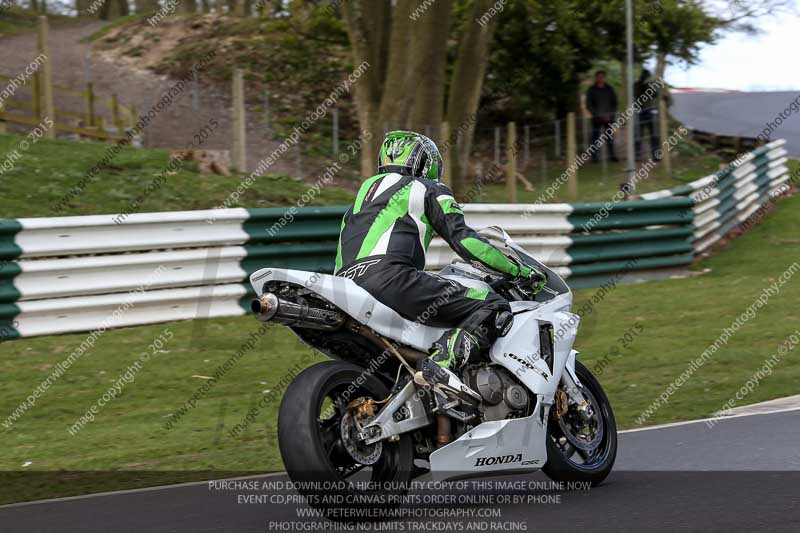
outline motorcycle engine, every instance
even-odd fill
[[[480,408],[484,421],[492,421],[526,416],[529,403],[529,394],[525,387],[521,385],[507,369],[496,365],[469,366],[465,371],[465,382],[482,396],[483,401]]]

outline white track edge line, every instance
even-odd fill
[[[800,410],[800,406],[792,407],[761,412],[744,413],[718,417],[712,417],[686,421],[682,421],[639,428],[628,429],[618,431],[618,434],[622,434],[646,431],[670,428],[673,427],[688,425],[714,420],[718,422],[731,419],[759,415],[775,414]]]
[[[272,473],[258,474],[231,478],[211,480],[204,480],[167,485],[150,487],[145,487],[79,495],[56,498],[13,503],[12,504],[0,505],[0,510],[10,508],[41,504],[51,503],[100,497],[147,492],[194,486],[205,485],[212,482],[223,481],[236,481],[281,476],[287,474],[284,472],[270,472]]]
[[[160,486],[130,489],[73,496],[0,505],[0,510],[10,508],[42,504],[102,497],[146,492],[201,485],[216,481],[232,481],[281,476],[287,474],[283,472],[275,472],[273,473],[259,474],[219,480],[207,480]],[[800,406],[763,412],[745,413],[715,418],[708,418],[664,424],[618,431],[618,434],[623,434],[655,430],[687,425],[714,420],[720,421],[750,416],[776,414],[800,410]]]

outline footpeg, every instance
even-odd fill
[[[471,406],[476,406],[480,404],[483,398],[480,395],[465,384],[451,371],[438,365],[434,361],[428,360],[422,361],[421,370],[415,373],[414,378],[414,382],[421,387],[432,387],[435,392],[444,399],[446,403],[454,399],[459,400]]]

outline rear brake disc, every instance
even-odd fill
[[[372,465],[378,462],[382,454],[383,441],[381,441],[368,445],[363,442],[360,438],[360,428],[356,421],[352,412],[347,412],[343,417],[341,423],[341,438],[345,449],[353,460],[364,465]]]

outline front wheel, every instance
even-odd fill
[[[576,362],[575,370],[582,387],[582,391],[585,401],[580,404],[574,403],[560,385],[548,422],[547,453],[548,458],[543,470],[552,480],[570,482],[590,482],[594,485],[601,483],[610,472],[615,461],[617,449],[617,433],[615,420],[610,403],[599,382],[582,363]]]

